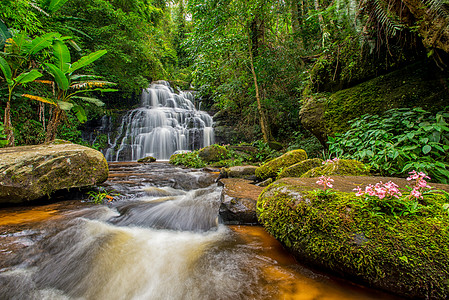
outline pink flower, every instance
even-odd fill
[[[411,194],[410,195],[418,199],[423,199],[422,194],[419,190],[420,189],[414,188],[411,192]]]
[[[365,193],[364,192],[360,187],[361,186],[358,186],[352,190],[355,191],[356,191],[356,196],[361,196]]]
[[[329,163],[334,163],[339,161],[340,159],[336,157],[337,158],[329,159],[328,159],[322,162],[323,165]]]
[[[326,189],[327,187],[332,188],[333,186],[332,182],[334,182],[334,180],[333,179],[329,177],[321,176],[318,181],[316,181],[317,184],[322,185],[323,185],[323,189]]]

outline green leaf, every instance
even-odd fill
[[[24,84],[33,81],[38,78],[42,76],[42,74],[37,70],[31,70],[30,72],[22,73],[14,80],[16,84]]]
[[[51,40],[52,40],[56,37],[60,37],[60,34],[55,32],[51,32],[46,34],[45,34],[40,37],[36,37],[31,43],[28,47],[27,52],[28,50],[28,55],[34,54],[45,48],[49,47],[52,45]]]
[[[425,145],[422,149],[423,154],[427,154],[431,151],[432,147],[429,145]]]
[[[12,36],[10,32],[6,26],[0,18],[0,49],[4,49],[3,48],[7,39],[11,38]]]
[[[79,105],[74,105],[73,108],[73,110],[78,119],[80,123],[83,123],[87,121],[87,116],[85,111],[83,107]]]
[[[62,110],[67,111],[71,110],[74,106],[72,103],[65,101],[57,101],[58,105]]]
[[[63,72],[56,66],[50,63],[45,63],[48,69],[51,74],[55,79],[56,83],[57,83],[59,88],[65,91],[66,90],[68,89],[69,85],[68,79],[67,78]]]
[[[58,68],[64,73],[66,73],[70,66],[71,58],[69,50],[67,46],[63,42],[59,40],[55,40],[53,44],[53,53],[57,60],[56,64],[57,64]]]
[[[50,12],[54,12],[56,11],[64,5],[68,0],[51,0],[49,7],[48,5],[48,9]]]
[[[1,69],[6,80],[8,85],[11,86],[15,83],[13,81],[12,78],[12,74],[10,66],[4,58],[0,56],[0,69]]]
[[[76,96],[71,97],[74,99],[78,99],[95,104],[97,106],[104,106],[105,103],[100,100],[96,98],[86,97]]]
[[[100,58],[102,56],[107,53],[107,50],[101,50],[97,51],[88,55],[81,57],[77,62],[73,63],[71,67],[69,68],[68,73],[70,73],[70,74],[79,69],[85,66],[86,66]]]

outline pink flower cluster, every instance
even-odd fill
[[[334,163],[339,161],[339,157],[338,159],[337,157],[333,159],[328,159],[322,162],[323,165],[329,163]]]
[[[332,188],[333,186],[332,182],[334,182],[334,180],[330,177],[321,176],[318,181],[316,181],[317,184],[322,185],[323,185],[323,189],[326,190],[327,187]]]
[[[394,182],[390,181],[384,184],[381,180],[380,182],[375,184],[374,186],[372,185],[371,184],[365,187],[365,190],[363,190],[359,187],[358,187],[352,190],[356,191],[356,196],[368,195],[369,196],[376,196],[380,199],[392,197],[399,198],[403,194],[399,191],[399,187]]]
[[[426,173],[420,172],[419,173],[414,170],[408,174],[412,174],[407,178],[408,181],[415,180],[416,180],[415,185],[412,190],[410,194],[410,197],[414,197],[417,199],[423,199],[422,192],[423,188],[430,188],[432,187],[428,185],[426,180],[424,179],[430,179],[430,177],[425,174]]]

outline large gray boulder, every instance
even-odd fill
[[[45,196],[49,196],[55,191],[74,188],[89,187],[104,182],[108,176],[108,165],[102,153],[93,149],[66,142],[68,143],[16,147],[0,149],[0,203],[18,203],[35,200]]]

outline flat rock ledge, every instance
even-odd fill
[[[54,191],[76,188],[89,187],[106,181],[109,173],[108,166],[105,158],[101,152],[87,147],[66,142],[66,143],[43,145],[25,146],[0,149],[0,204],[7,203],[20,203],[35,200],[46,196],[50,196]]]
[[[258,223],[256,212],[256,206],[257,200],[263,189],[263,187],[256,186],[251,182],[253,181],[240,178],[223,178],[218,183],[224,186],[221,196],[221,203],[219,211],[220,217],[224,224],[237,225],[257,225]]]

